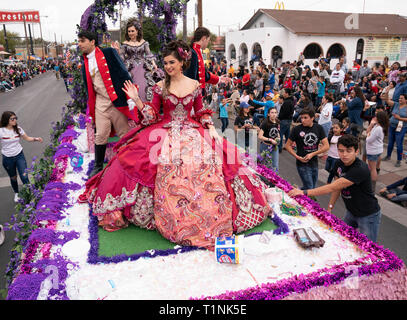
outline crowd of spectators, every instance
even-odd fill
[[[27,65],[22,63],[13,65],[7,65],[3,64],[0,59],[0,92],[10,92],[21,86],[23,86],[25,82],[30,80],[38,75],[54,69],[54,66],[59,63],[52,60],[37,62]]]
[[[266,117],[268,109],[272,106],[277,108],[280,125],[280,133],[282,137],[288,137],[291,128],[299,123],[299,115],[304,108],[309,107],[313,108],[316,114],[315,121],[323,126],[327,136],[331,130],[333,122],[341,122],[344,126],[344,130],[361,139],[363,148],[364,134],[375,115],[377,110],[384,110],[393,122],[399,121],[393,115],[394,105],[399,110],[400,96],[407,93],[407,65],[403,66],[397,61],[390,65],[387,56],[383,62],[370,65],[368,60],[364,60],[362,64],[355,60],[350,67],[346,62],[346,57],[341,57],[331,70],[331,57],[321,57],[314,62],[312,66],[306,65],[300,55],[299,61],[283,62],[281,66],[277,68],[263,63],[261,57],[257,62],[252,61],[248,68],[240,65],[237,69],[231,64],[228,69],[225,61],[212,61],[209,67],[211,72],[221,75],[227,74],[234,80],[229,84],[221,84],[217,86],[209,86],[207,92],[213,93],[205,98],[207,103],[218,109],[222,99],[230,99],[229,114],[239,115],[242,102],[249,105],[249,114],[253,119],[253,124],[258,128]],[[402,151],[400,143],[404,138],[404,127],[407,131],[407,121],[403,122],[399,136],[390,135],[390,145],[396,143],[398,147],[398,166]],[[279,143],[281,153],[283,145],[283,138]],[[213,101],[214,93],[216,93],[216,101]]]
[[[332,170],[338,157],[335,145],[340,135],[350,134],[358,138],[360,158],[370,167],[373,189],[380,169],[381,162],[390,160],[395,145],[397,152],[395,167],[400,167],[403,155],[404,138],[407,131],[407,63],[402,66],[398,61],[390,65],[387,57],[380,63],[372,63],[367,60],[347,63],[345,57],[340,57],[335,64],[329,56],[316,59],[312,65],[306,65],[300,54],[299,61],[284,62],[278,67],[264,64],[261,59],[251,60],[248,67],[242,66],[236,68],[232,65],[227,66],[225,61],[211,63],[210,70],[219,75],[227,74],[232,80],[229,84],[222,83],[216,86],[208,86],[207,91],[212,93],[204,98],[206,103],[216,110],[222,109],[222,133],[229,123],[227,117],[235,117],[233,129],[238,133],[245,132],[245,138],[240,140],[241,147],[250,150],[250,135],[257,136],[262,151],[266,150],[264,144],[270,146],[272,156],[277,163],[276,150],[280,153],[285,149],[287,140],[295,127],[301,125],[301,114],[305,110],[309,113],[310,108],[315,114],[314,122],[321,126],[330,144],[329,159],[326,169],[330,174],[328,182],[332,181],[333,175]],[[278,128],[278,138],[269,136],[263,129],[269,128],[272,123]],[[277,119],[268,112],[274,108],[277,112]],[[387,151],[383,141],[387,135]]]

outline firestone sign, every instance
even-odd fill
[[[35,11],[31,10],[27,11],[4,11],[0,10],[0,24],[11,23],[24,23],[24,19],[26,23],[40,23],[40,16],[39,11]]]

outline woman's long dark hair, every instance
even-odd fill
[[[379,111],[376,116],[378,124],[382,127],[385,136],[386,134],[387,136],[389,124],[389,118],[386,112],[384,111]]]
[[[7,127],[9,124],[10,119],[12,116],[16,116],[16,114],[14,112],[10,111],[6,111],[2,114],[0,123],[1,123],[0,127]],[[21,134],[18,128],[17,122],[16,125],[13,126],[13,129],[18,136],[19,138],[21,135]]]
[[[239,116],[242,120],[245,116],[244,113],[244,109],[246,108],[240,107],[239,114]],[[247,114],[250,116],[250,113]],[[249,110],[248,108],[247,110]]]
[[[174,40],[167,44],[164,49],[162,55],[163,59],[166,57],[171,55],[177,59],[178,61],[183,62],[183,69],[184,71],[188,69],[190,65],[190,60],[186,60],[182,58],[178,50],[180,48],[186,52],[190,52],[190,48],[184,41],[180,40]],[[170,86],[171,80],[170,76],[166,73],[165,74],[165,79],[164,86],[165,92],[168,92]]]
[[[366,99],[359,85],[356,85],[353,90],[354,90],[356,97],[359,97],[361,100],[364,106]]]
[[[334,98],[332,94],[331,93],[327,93],[325,94],[325,98],[329,104],[329,102],[333,103],[334,102]]]
[[[306,107],[310,104],[311,100],[308,93],[303,92],[304,97],[303,102],[303,106]]]
[[[271,125],[274,124],[270,121],[269,116],[269,115],[273,109],[276,109],[274,108],[269,108],[267,115],[267,117],[263,120],[267,125]],[[275,122],[278,126],[280,123],[280,119],[279,121],[278,116],[275,120]]]
[[[141,24],[140,24],[137,20],[133,19],[129,21],[128,22],[126,26],[125,39],[130,42],[130,38],[128,34],[128,29],[131,27],[135,27],[135,28],[137,31],[137,36],[136,40],[140,42],[143,37],[143,33]]]

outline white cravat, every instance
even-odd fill
[[[94,50],[94,51],[87,55],[89,66],[89,71],[91,76],[94,77],[97,72],[99,71],[96,59],[95,52],[97,50]]]
[[[87,55],[89,66],[89,71],[91,76],[94,77],[97,72],[99,71],[95,54],[96,50],[94,50],[94,51]],[[136,107],[136,103],[131,99],[128,99],[127,101],[130,112],[131,111]]]

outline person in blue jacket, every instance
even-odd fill
[[[263,101],[253,100],[253,103],[258,105],[263,106],[257,110],[263,110],[263,113],[254,113],[253,118],[254,122],[256,126],[260,126],[260,119],[264,119],[267,118],[268,111],[269,109],[274,107],[274,103],[271,96],[266,96],[266,98],[263,98]]]
[[[272,69],[270,75],[268,82],[270,86],[271,90],[273,90],[275,83],[275,73],[274,69]]]
[[[228,112],[227,108],[229,107],[229,102],[231,102],[230,100],[226,99],[222,99],[222,100],[219,106],[220,113],[219,114],[220,119],[222,123],[222,130],[221,128],[222,133],[225,131],[229,124],[228,116]]]

